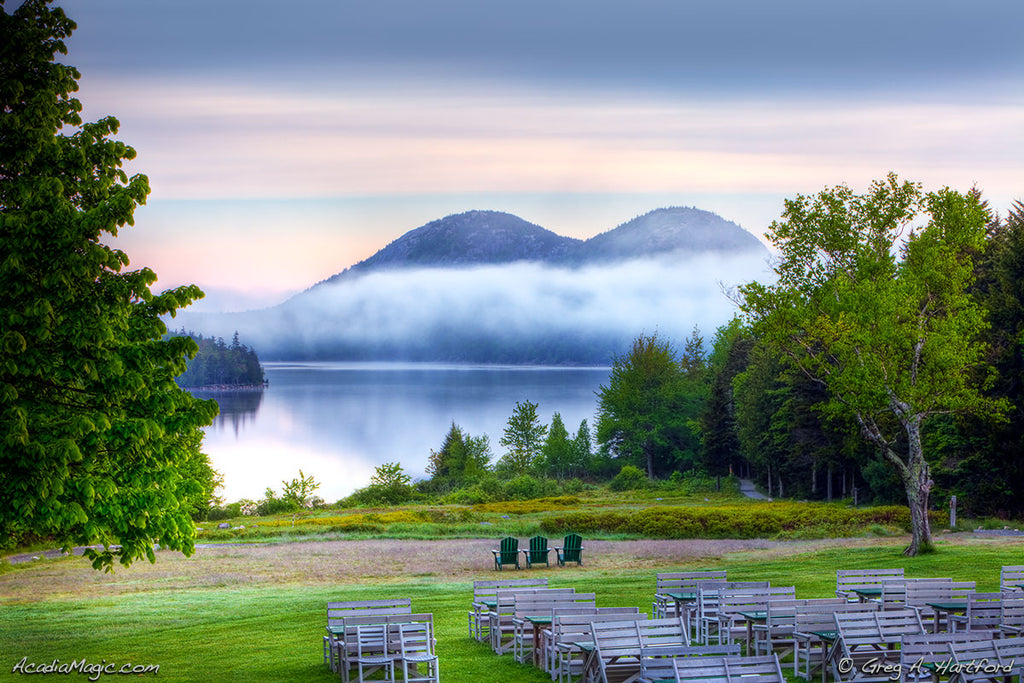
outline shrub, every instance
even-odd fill
[[[557,482],[546,479],[539,479],[530,475],[520,475],[511,480],[504,486],[504,500],[532,500],[556,493],[558,488]]]
[[[241,502],[236,502],[224,506],[212,507],[207,514],[207,521],[220,521],[241,516]]]
[[[649,487],[649,481],[645,473],[640,469],[632,465],[627,465],[622,467],[620,471],[612,480],[609,485],[609,488],[614,491],[638,490]]]
[[[492,502],[494,498],[484,490],[483,486],[478,484],[470,487],[458,489],[450,493],[442,499],[442,503],[457,505],[474,505]]]
[[[545,532],[554,534],[569,530],[587,533],[623,533],[654,538],[707,538],[822,537],[858,535],[870,530],[876,534],[879,527],[909,529],[909,511],[904,507],[897,506],[863,509],[853,509],[838,505],[812,505],[796,503],[764,503],[713,508],[683,507],[653,507],[630,513],[614,512],[576,512],[548,517],[540,523]]]

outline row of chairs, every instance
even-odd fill
[[[498,548],[492,550],[494,560],[495,570],[501,570],[505,565],[513,566],[517,569],[521,569],[520,558],[519,540],[514,537],[506,537],[500,540]],[[551,550],[547,538],[543,536],[536,536],[528,540],[528,549],[524,548],[522,552],[527,568],[542,564],[550,568],[549,558]],[[582,564],[582,538],[577,534],[569,534],[564,537],[562,546],[554,548],[558,565],[563,566],[568,562],[575,562],[578,566]]]
[[[397,599],[329,602],[327,608],[327,633],[324,637],[324,660],[329,669],[338,674],[344,683],[365,681],[370,679],[395,683],[400,679],[404,683],[439,683],[439,665],[433,628],[432,613],[413,614],[409,598]]]
[[[790,588],[770,589],[764,585],[726,581],[724,570],[659,574],[652,612],[656,618],[674,615],[685,621],[695,643],[729,645],[743,639],[745,623],[746,654],[758,656],[794,653],[794,674],[810,678],[814,668],[821,668],[824,676],[826,661],[833,665],[844,657],[860,666],[866,663],[851,656],[852,651],[871,659],[879,648],[889,651],[889,664],[900,656],[899,640],[903,635],[919,637],[909,651],[919,651],[933,657],[950,656],[951,643],[1001,639],[1013,640],[1024,632],[1024,567],[1003,567],[1000,593],[976,593],[974,582],[955,582],[947,578],[906,578],[901,570],[838,570],[836,598],[796,599]],[[854,623],[868,624],[870,633],[855,634]],[[846,633],[837,639],[838,622],[846,623]],[[1015,643],[1001,645],[1004,654],[1014,651]],[[925,624],[931,624],[931,633],[926,633]],[[664,679],[672,679],[666,669]]]
[[[754,676],[759,667],[766,670],[755,675],[767,677],[757,683],[783,683],[781,669],[776,654],[739,658],[739,644],[693,645],[689,626],[681,617],[650,619],[636,608],[598,608],[591,593],[577,593],[573,588],[551,588],[545,579],[511,579],[474,582],[474,605],[468,615],[468,635],[482,642],[488,641],[496,654],[511,652],[518,662],[537,665],[559,682],[607,683],[620,680],[695,680],[707,674],[708,667],[726,678],[737,675]],[[701,667],[675,663],[673,659],[702,657]]]

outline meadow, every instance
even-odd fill
[[[200,547],[190,559],[171,552],[158,552],[156,564],[140,563],[111,574],[97,573],[80,557],[0,565],[0,680],[22,680],[14,668],[22,661],[37,664],[86,660],[91,664],[160,665],[156,681],[337,681],[321,663],[326,601],[411,596],[414,611],[433,612],[443,680],[504,683],[549,681],[545,673],[516,663],[509,654],[501,657],[468,637],[467,618],[474,579],[497,578],[491,558],[492,538],[423,540],[405,539],[322,540]],[[980,590],[997,588],[1000,566],[1024,563],[1024,538],[967,533],[938,534],[937,553],[911,558],[901,556],[905,536],[804,540],[718,540],[680,539],[586,540],[583,565],[534,569],[527,575],[548,577],[550,584],[595,593],[601,606],[636,606],[649,613],[657,572],[690,568],[725,568],[734,579],[769,579],[773,585],[795,585],[798,598],[832,595],[837,568],[904,566],[908,576],[943,576],[976,581]]]

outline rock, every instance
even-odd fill
[[[223,522],[218,524],[218,529],[231,529],[231,524],[226,522]]]

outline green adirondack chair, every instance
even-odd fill
[[[514,565],[516,569],[520,569],[518,543],[518,539],[514,537],[507,537],[500,540],[500,549],[491,549],[494,555],[495,569],[500,571],[505,564]]]
[[[564,566],[566,562],[576,562],[578,566],[582,564],[582,537],[574,533],[564,537],[563,546],[555,548],[557,560],[559,566]]]
[[[542,563],[550,568],[549,559],[550,548],[548,546],[548,539],[542,536],[535,536],[529,540],[529,550],[524,549],[523,552],[526,559],[527,568],[532,568],[533,564],[538,564]]]

